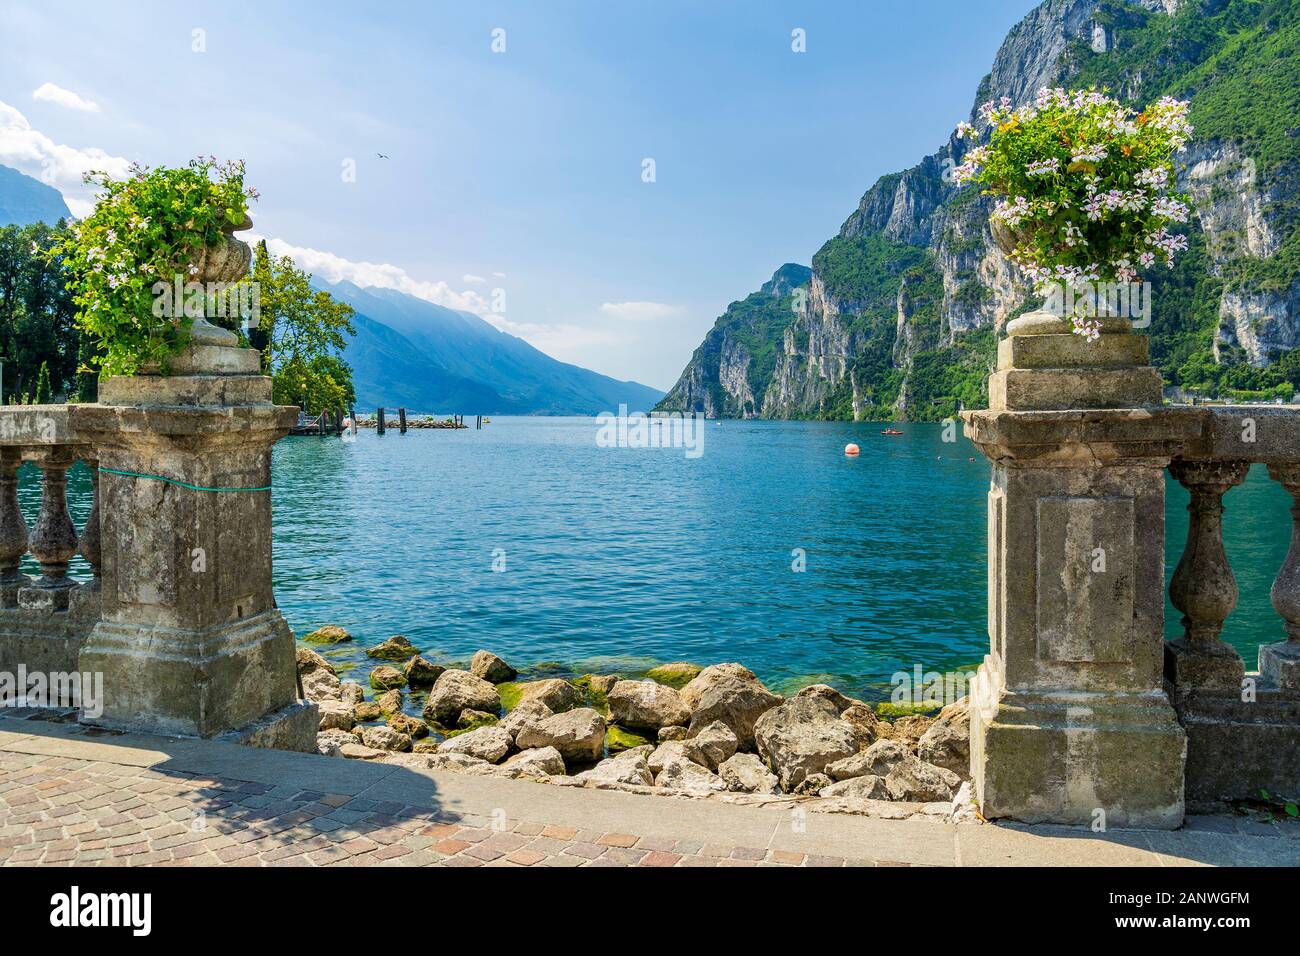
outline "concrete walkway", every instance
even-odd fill
[[[1192,818],[1181,832],[1122,831],[1100,834],[1075,828],[951,824],[931,819],[884,820],[837,814],[793,814],[788,810],[544,785],[524,781],[411,770],[403,767],[248,748],[204,741],[90,733],[74,724],[0,718],[0,865],[308,865],[573,866],[1114,865],[1300,865],[1300,822],[1259,822],[1221,817]]]

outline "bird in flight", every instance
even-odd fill
[[[381,153],[377,153],[378,158],[383,159],[388,159],[389,157],[385,154]]]

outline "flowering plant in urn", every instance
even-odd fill
[[[235,160],[219,165],[214,157],[200,157],[179,168],[149,168],[133,165],[127,178],[117,181],[104,172],[87,173],[84,180],[101,186],[93,213],[72,225],[49,253],[62,259],[72,275],[68,285],[78,310],[75,321],[96,343],[99,370],[109,375],[129,375],[148,367],[167,368],[168,360],[187,344],[193,324],[206,321],[175,309],[161,310],[159,289],[174,284],[234,283],[245,275],[252,255],[249,247],[231,234],[251,227],[247,201],[258,198],[256,190],[244,186],[244,164]]]
[[[1001,248],[1029,276],[1040,295],[1062,288],[1077,289],[1096,283],[1132,284],[1157,263],[1172,267],[1175,254],[1187,248],[1187,237],[1170,230],[1190,217],[1189,197],[1173,191],[1173,155],[1184,148],[1193,130],[1187,119],[1188,102],[1165,97],[1138,113],[1098,90],[1067,91],[1061,88],[1041,88],[1033,104],[1015,108],[1007,98],[980,106],[978,118],[990,128],[987,143],[968,149],[953,176],[958,183],[973,182],[986,186],[985,193],[1000,197],[990,217],[991,232]],[[1102,324],[1088,314],[1092,309],[1076,309],[1071,317],[1075,331],[1095,340]],[[959,137],[978,135],[974,126],[962,122],[956,131]]]

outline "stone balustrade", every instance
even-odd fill
[[[0,409],[0,670],[13,673],[21,663],[31,670],[75,672],[79,649],[100,615],[100,542],[97,463],[94,448],[73,434],[68,405],[10,407]],[[79,535],[69,512],[67,501],[67,472],[78,460],[90,467],[96,500]],[[39,512],[30,528],[18,503],[18,470],[24,462],[32,462],[41,472],[42,492]],[[80,553],[90,566],[94,577],[80,583],[68,574],[69,562]],[[22,559],[30,554],[41,572],[33,576],[22,571]]]

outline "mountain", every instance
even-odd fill
[[[635,382],[621,381],[555,359],[471,313],[453,310],[395,290],[372,287],[364,289],[346,281],[331,283],[316,279],[312,284],[354,307],[356,332],[344,356],[353,368],[359,408],[404,406],[415,411],[508,414],[582,415],[618,410],[620,403],[632,410],[648,410],[664,393]]]
[[[0,165],[0,226],[13,224],[22,226],[38,222],[53,224],[62,218],[69,218],[71,214],[60,192],[56,189],[7,166]]]
[[[1189,231],[1190,247],[1173,270],[1153,276],[1152,358],[1172,387],[1248,398],[1287,394],[1300,387],[1300,230],[1300,0],[1045,0],[1009,32],[976,93],[970,119],[981,102],[1006,96],[1017,106],[1030,101],[1041,86],[1102,87],[1138,107],[1167,94],[1190,99],[1195,138],[1180,160],[1179,187],[1193,196],[1196,218]],[[813,257],[801,312],[792,310],[796,300],[761,291],[731,305],[715,324],[660,407],[749,417],[936,420],[987,403],[986,377],[994,362],[997,336],[1006,321],[1038,304],[988,233],[989,198],[953,184],[948,173],[972,144],[954,137],[911,169],[880,177],[834,235]]]

